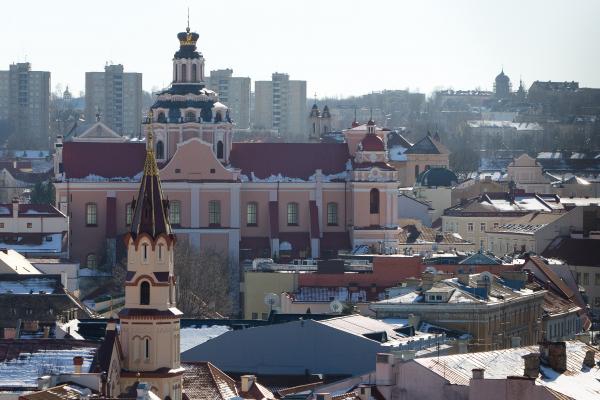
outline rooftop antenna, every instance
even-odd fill
[[[189,7],[188,5],[187,12],[187,23],[186,32],[190,32],[189,15]]]
[[[316,105],[317,101],[317,94],[315,91],[314,96],[314,102]]]

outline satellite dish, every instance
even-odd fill
[[[271,310],[275,307],[278,307],[280,302],[279,296],[275,293],[267,293],[264,298],[264,301],[265,305],[269,306]]]
[[[338,300],[334,300],[329,304],[330,310],[331,312],[336,313],[341,313],[343,309],[343,304]]]

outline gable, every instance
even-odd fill
[[[448,152],[445,148],[441,143],[435,141],[431,136],[428,135],[410,147],[405,153],[408,154],[447,154]]]
[[[238,177],[238,173],[226,169],[216,157],[213,152],[210,144],[197,138],[192,138],[182,143],[178,144],[176,152],[166,165],[161,169],[160,174],[162,181],[237,181]]]
[[[123,142],[128,139],[120,135],[114,131],[110,127],[99,121],[91,125],[85,125],[81,126],[73,132],[74,134],[72,138],[73,141],[96,141]],[[77,131],[81,131],[80,135]]]
[[[536,167],[537,163],[535,159],[529,156],[529,155],[525,153],[514,159],[510,166],[515,167]]]

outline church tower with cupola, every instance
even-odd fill
[[[196,138],[210,145],[217,158],[224,164],[228,164],[232,143],[233,121],[231,120],[228,107],[219,101],[218,93],[206,88],[205,75],[205,60],[201,52],[197,48],[199,34],[190,30],[189,23],[184,32],[178,33],[179,49],[174,53],[173,60],[172,82],[170,86],[157,94],[156,102],[150,107],[154,114],[149,123],[153,125],[154,135],[152,145],[155,151],[156,160],[160,163],[165,163],[172,158],[180,143]]]
[[[132,204],[133,212],[130,230],[124,237],[127,253],[127,270],[125,286],[125,306],[119,314],[121,329],[120,341],[122,345],[124,359],[121,374],[121,391],[124,392],[137,382],[148,382],[154,393],[164,399],[180,400],[182,396],[182,378],[183,370],[180,366],[180,319],[182,314],[176,307],[174,264],[174,253],[175,237],[168,218],[169,203],[163,196],[154,150],[152,124],[148,124],[146,157],[138,195]]]

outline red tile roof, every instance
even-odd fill
[[[346,250],[351,249],[351,246],[348,232],[323,232],[320,245],[321,250]]]
[[[333,174],[345,171],[346,162],[350,157],[346,143],[233,143],[230,159],[231,165],[242,170],[242,174],[249,176],[253,173],[258,178],[264,179],[272,175],[280,174],[286,177],[308,179],[317,169],[321,169],[324,175]]]
[[[89,175],[97,175],[105,178],[132,177],[136,175],[142,171],[144,165],[145,155],[145,143],[141,142],[108,143],[88,142],[65,142],[63,149],[63,170],[67,178],[74,178],[79,179],[87,177]]]
[[[228,399],[235,398],[238,394],[234,380],[215,366],[209,362],[201,362],[189,363],[181,363],[185,370],[183,376],[183,388],[185,393],[189,399],[200,400],[209,400]]]
[[[361,142],[363,152],[364,151],[385,151],[385,147],[383,142],[381,138],[376,135],[371,133],[366,135]]]

